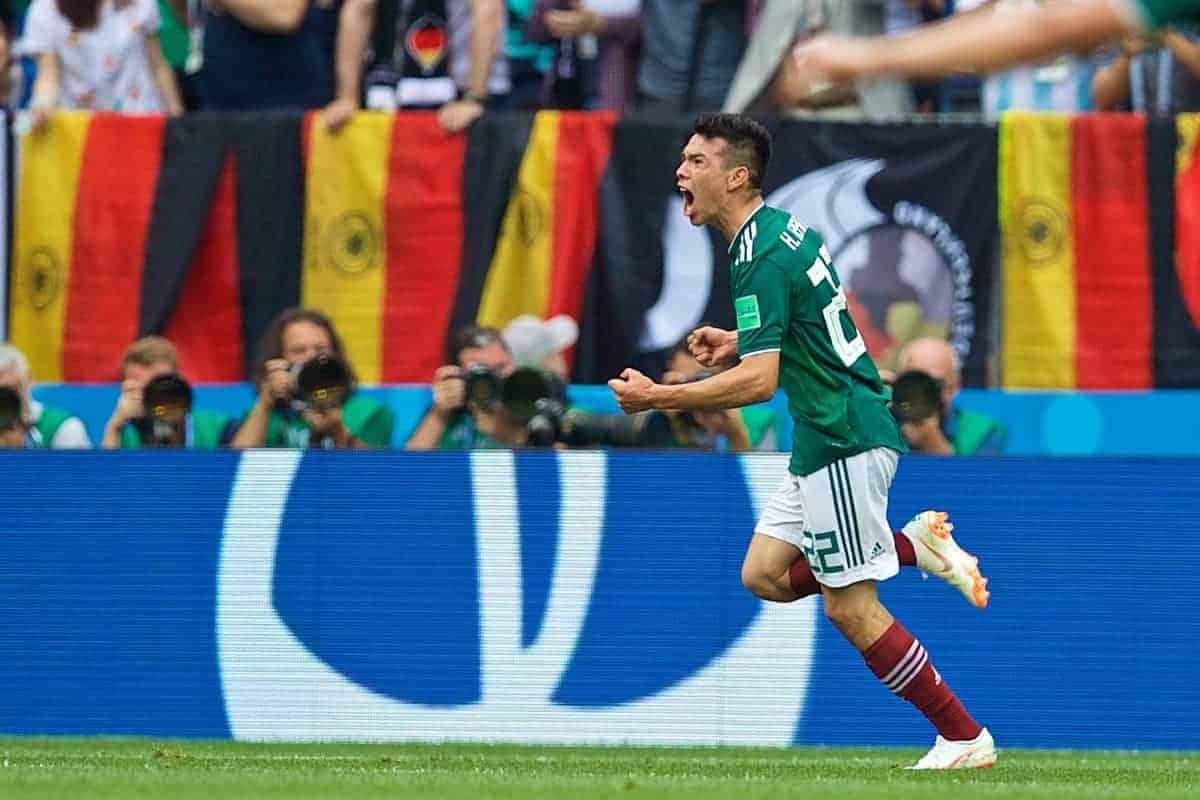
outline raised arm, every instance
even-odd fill
[[[329,129],[336,131],[345,125],[359,108],[364,57],[370,37],[374,21],[375,0],[346,0],[340,12],[335,53],[336,89],[335,99],[324,110],[324,120]]]
[[[1002,14],[966,14],[921,27],[902,36],[857,39],[835,36],[820,36],[798,47],[793,55],[812,84],[884,76],[935,77],[964,72],[991,72],[1071,50],[1086,50],[1139,28],[1131,0],[1052,0],[1044,3],[1007,10]]]

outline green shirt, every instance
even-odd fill
[[[390,446],[394,425],[394,415],[390,408],[362,394],[353,394],[345,404],[342,410],[343,421],[350,434],[372,448],[386,448]],[[298,415],[275,409],[270,414],[265,447],[297,447],[302,448],[310,446],[310,429],[305,421]]]
[[[763,205],[746,221],[731,242],[731,285],[737,321],[739,355],[743,358],[765,352],[780,351],[779,384],[787,394],[789,411],[794,421],[793,448],[789,469],[795,475],[808,475],[833,462],[881,446],[901,452],[908,450],[887,405],[889,395],[846,308],[846,297],[821,237],[786,212]]]
[[[1125,0],[1134,4],[1139,16],[1147,26],[1154,29],[1166,27],[1171,24],[1200,21],[1200,0]]]
[[[53,439],[63,424],[74,416],[66,411],[43,406],[40,416],[34,426],[38,434],[35,440],[40,448],[53,448]]]
[[[188,58],[190,47],[189,33],[177,16],[167,0],[158,0],[158,4],[161,23],[159,33],[160,45],[167,63],[176,70],[182,70]]]
[[[197,409],[189,414],[184,448],[198,450],[213,450],[228,446],[236,433],[237,427],[232,418],[219,412]],[[144,446],[141,434],[135,424],[127,424],[121,429],[120,444],[121,449],[140,449]]]

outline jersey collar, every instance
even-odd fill
[[[760,200],[760,202],[748,215],[732,238],[727,249],[727,253],[731,255],[735,244],[748,223],[754,218],[757,213],[765,207],[765,200]]]

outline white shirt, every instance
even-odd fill
[[[59,106],[64,108],[131,113],[160,113],[166,109],[155,84],[145,52],[147,37],[156,35],[161,25],[156,0],[102,0],[97,27],[77,33],[58,10],[54,0],[33,0],[28,13],[25,31],[19,45],[19,52],[26,55],[49,53],[57,55],[61,65]]]
[[[72,416],[65,420],[59,427],[48,446],[53,449],[89,449],[93,446],[84,425],[78,417]],[[40,419],[44,410],[44,405],[37,401],[30,401],[30,410],[32,422],[36,424]]]

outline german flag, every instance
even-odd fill
[[[1145,120],[1141,115],[1065,115],[1009,113],[1001,121],[999,183],[1003,260],[1002,378],[1004,388],[1143,389],[1153,384],[1151,234],[1147,163],[1148,140]]]
[[[425,382],[444,359],[442,341],[458,280],[463,229],[460,192],[465,139],[442,134],[433,114],[389,115],[366,113],[356,116],[343,130],[331,135],[315,115],[307,119],[307,188],[302,303],[327,312],[339,330],[360,378],[364,383]]]
[[[136,336],[159,332],[177,343],[184,373],[195,382],[241,381],[255,368],[255,344],[273,315],[299,303],[328,312],[346,342],[350,357],[364,383],[424,382],[445,359],[444,340],[458,325],[476,322],[500,327],[519,314],[581,316],[583,290],[596,239],[598,183],[606,167],[614,119],[610,115],[549,113],[480,119],[467,136],[446,136],[432,114],[359,115],[342,131],[330,134],[316,115],[191,116],[177,120],[62,113],[43,131],[20,141],[22,172],[15,252],[12,339],[29,353],[38,380],[105,381],[115,380],[118,355]]]
[[[165,333],[179,348],[183,372],[194,382],[242,381],[252,340],[271,316],[298,300],[299,212],[288,208],[301,200],[298,120],[263,126],[254,120],[199,116],[175,120],[71,112],[55,115],[46,130],[24,136],[19,143],[21,174],[16,224],[11,339],[28,354],[37,381],[115,381],[120,354],[133,339],[149,333]],[[254,164],[254,169],[237,170],[237,164]]]
[[[473,323],[502,327],[519,314],[579,316],[596,236],[596,190],[607,161],[613,119],[607,115],[543,112],[537,115],[500,115],[479,120],[466,137],[442,134],[432,114],[385,115],[362,113],[338,134],[329,134],[315,116],[307,120],[307,182],[302,302],[328,312],[346,341],[350,357],[364,383],[426,382],[445,358],[445,340],[460,326]]]
[[[1149,184],[1152,194],[1152,223],[1155,229],[1154,286],[1155,322],[1155,385],[1160,388],[1192,388],[1200,386],[1200,223],[1200,114],[1184,114],[1174,118],[1155,119],[1149,123],[1151,139]]]
[[[480,120],[471,130],[463,171],[464,225],[469,234],[464,238],[462,268],[448,333],[470,323],[501,328],[518,315],[529,314],[543,318],[563,314],[581,320],[585,286],[593,261],[598,232],[600,182],[608,166],[616,117],[607,113],[541,112],[534,116],[498,115]]]
[[[13,270],[13,291],[10,339],[28,355],[35,378],[40,381],[96,381],[113,379],[120,351],[137,335],[138,309],[129,296],[139,292],[146,236],[161,159],[164,124],[161,119],[61,113],[41,132],[22,137]]]

